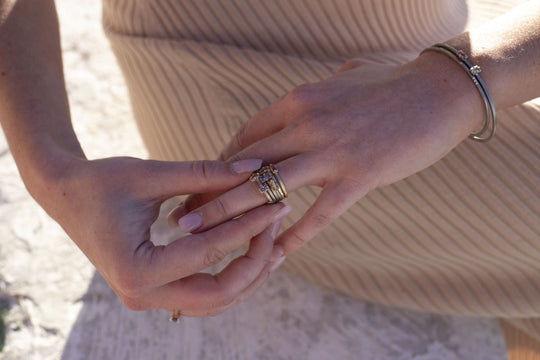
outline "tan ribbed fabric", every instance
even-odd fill
[[[530,336],[529,333],[523,331],[504,320],[500,321],[507,345],[507,351],[509,360],[538,360],[540,357],[540,341],[537,339]]]
[[[241,124],[258,111],[298,85],[327,78],[348,58],[359,57],[385,63],[399,63],[413,58],[421,49],[462,32],[466,26],[487,20],[509,9],[520,1],[406,0],[104,0],[104,23],[114,51],[126,77],[136,118],[145,142],[153,158],[173,160],[215,158]],[[531,103],[499,112],[500,124],[495,140],[487,144],[466,141],[434,166],[405,180],[372,192],[284,264],[286,268],[307,278],[360,298],[397,306],[443,313],[506,317],[535,336],[540,336],[540,298],[540,107]],[[317,189],[301,189],[289,199],[297,219],[316,198]],[[516,318],[528,318],[525,323]]]

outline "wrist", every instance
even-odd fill
[[[432,93],[437,101],[437,106],[441,107],[445,107],[444,111],[453,113],[452,120],[459,123],[464,137],[477,132],[484,127],[486,120],[484,101],[472,79],[460,65],[444,54],[429,51],[419,55],[411,64],[421,75],[425,80],[424,86]]]
[[[34,199],[47,211],[48,203],[58,195],[62,193],[62,189],[66,187],[67,182],[73,179],[78,169],[87,162],[82,151],[69,151],[57,146],[48,146],[46,151],[39,151],[33,155],[22,159],[15,157],[22,179],[27,189]]]

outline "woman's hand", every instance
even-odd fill
[[[182,315],[193,316],[216,315],[244,299],[264,282],[272,268],[271,258],[277,259],[283,251],[274,247],[273,241],[279,228],[284,205],[263,206],[247,213],[242,217],[225,223],[205,232],[181,238],[166,246],[154,246],[150,238],[150,227],[157,218],[161,202],[176,195],[227,189],[246,181],[251,171],[260,165],[260,160],[241,161],[235,164],[205,161],[191,162],[168,162],[148,161],[131,158],[111,158],[95,161],[73,160],[66,166],[62,178],[33,194],[40,203],[60,224],[96,267],[127,307],[136,310],[156,308],[181,309]],[[222,260],[225,255],[247,243],[251,243],[248,252],[234,261],[216,276],[198,272]]]
[[[223,191],[246,181],[249,173],[260,165],[260,160],[228,164],[216,162],[170,163],[126,158],[112,158],[88,162],[73,130],[64,82],[57,17],[53,0],[33,1],[0,1],[0,121],[25,185],[36,200],[66,231],[93,263],[126,305],[133,309],[148,309],[152,308],[181,309],[183,315],[196,316],[216,314],[246,297],[264,281],[272,267],[270,260],[280,256],[279,247],[274,248],[272,238],[278,230],[280,205],[260,207],[240,218],[221,225],[207,232],[181,238],[167,246],[154,246],[150,240],[150,227],[158,215],[160,204],[169,197],[196,192]],[[196,273],[217,262],[227,253],[241,246],[250,241],[250,250],[215,276]]]
[[[349,61],[331,78],[317,83],[300,86],[256,115],[241,128],[223,153],[223,158],[233,160],[256,157],[276,165],[289,193],[308,184],[322,187],[319,197],[299,221],[282,234],[278,240],[288,254],[309,240],[371,190],[395,182],[432,165],[483,124],[482,101],[468,75],[455,63],[441,54],[425,53],[413,62],[399,66],[368,64],[355,60]],[[183,230],[202,231],[266,202],[265,196],[252,183],[245,183],[213,199],[205,194],[192,197],[171,213],[172,223],[178,220]],[[200,226],[186,228],[186,219],[199,219]]]

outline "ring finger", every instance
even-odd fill
[[[204,231],[225,221],[240,215],[253,208],[268,202],[266,196],[260,192],[256,184],[248,181],[225,193],[196,209],[179,219],[173,219],[179,223],[181,229],[185,232],[197,232]],[[301,154],[276,164],[281,178],[286,188],[287,192],[291,192],[301,187],[309,185],[321,185],[324,172],[324,164],[310,156],[306,154]],[[197,224],[193,226],[188,226],[191,224]]]

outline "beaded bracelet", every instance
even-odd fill
[[[445,44],[438,43],[422,51],[421,54],[428,51],[435,51],[446,55],[460,65],[468,74],[477,88],[484,102],[485,108],[486,120],[483,128],[476,133],[469,135],[469,138],[481,142],[487,142],[493,138],[496,128],[497,123],[495,109],[492,99],[482,79],[479,75],[481,69],[479,65],[473,65],[468,61],[468,57],[462,50],[458,50]],[[485,133],[489,130],[489,134],[485,137]]]

